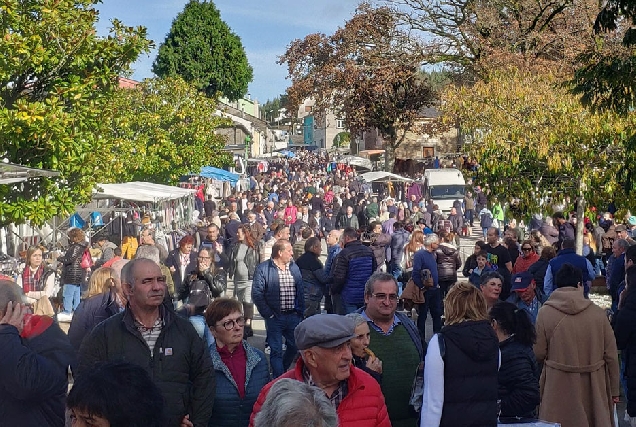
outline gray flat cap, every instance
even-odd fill
[[[294,335],[298,350],[305,350],[314,346],[325,348],[333,348],[355,337],[355,322],[350,318],[334,314],[319,314],[310,317],[304,320],[295,328]]]

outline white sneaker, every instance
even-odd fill
[[[68,323],[72,321],[73,316],[71,313],[61,312],[57,314],[57,321],[60,322]]]

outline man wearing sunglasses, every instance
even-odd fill
[[[367,320],[371,334],[369,348],[383,363],[382,369],[383,377],[381,388],[385,398],[391,424],[395,427],[416,425],[417,419],[409,406],[412,385],[418,365],[423,361],[425,353],[424,345],[417,326],[403,313],[397,312],[398,300],[398,285],[392,274],[378,272],[372,275],[366,283],[365,288],[365,307],[358,312]]]

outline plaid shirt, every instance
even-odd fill
[[[331,396],[327,396],[330,401],[336,410],[348,393],[348,385],[347,380],[343,380],[339,382],[338,387],[332,394]],[[314,381],[309,371],[306,366],[303,366],[303,380],[307,385],[314,386],[319,388]]]
[[[289,264],[286,264],[284,268],[281,268],[274,262],[278,270],[280,294],[280,299],[281,311],[292,310],[295,308],[296,287],[294,279],[289,268]]]

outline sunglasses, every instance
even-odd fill
[[[524,251],[532,251],[532,248],[527,247],[523,247],[522,250],[522,251],[526,252]]]

